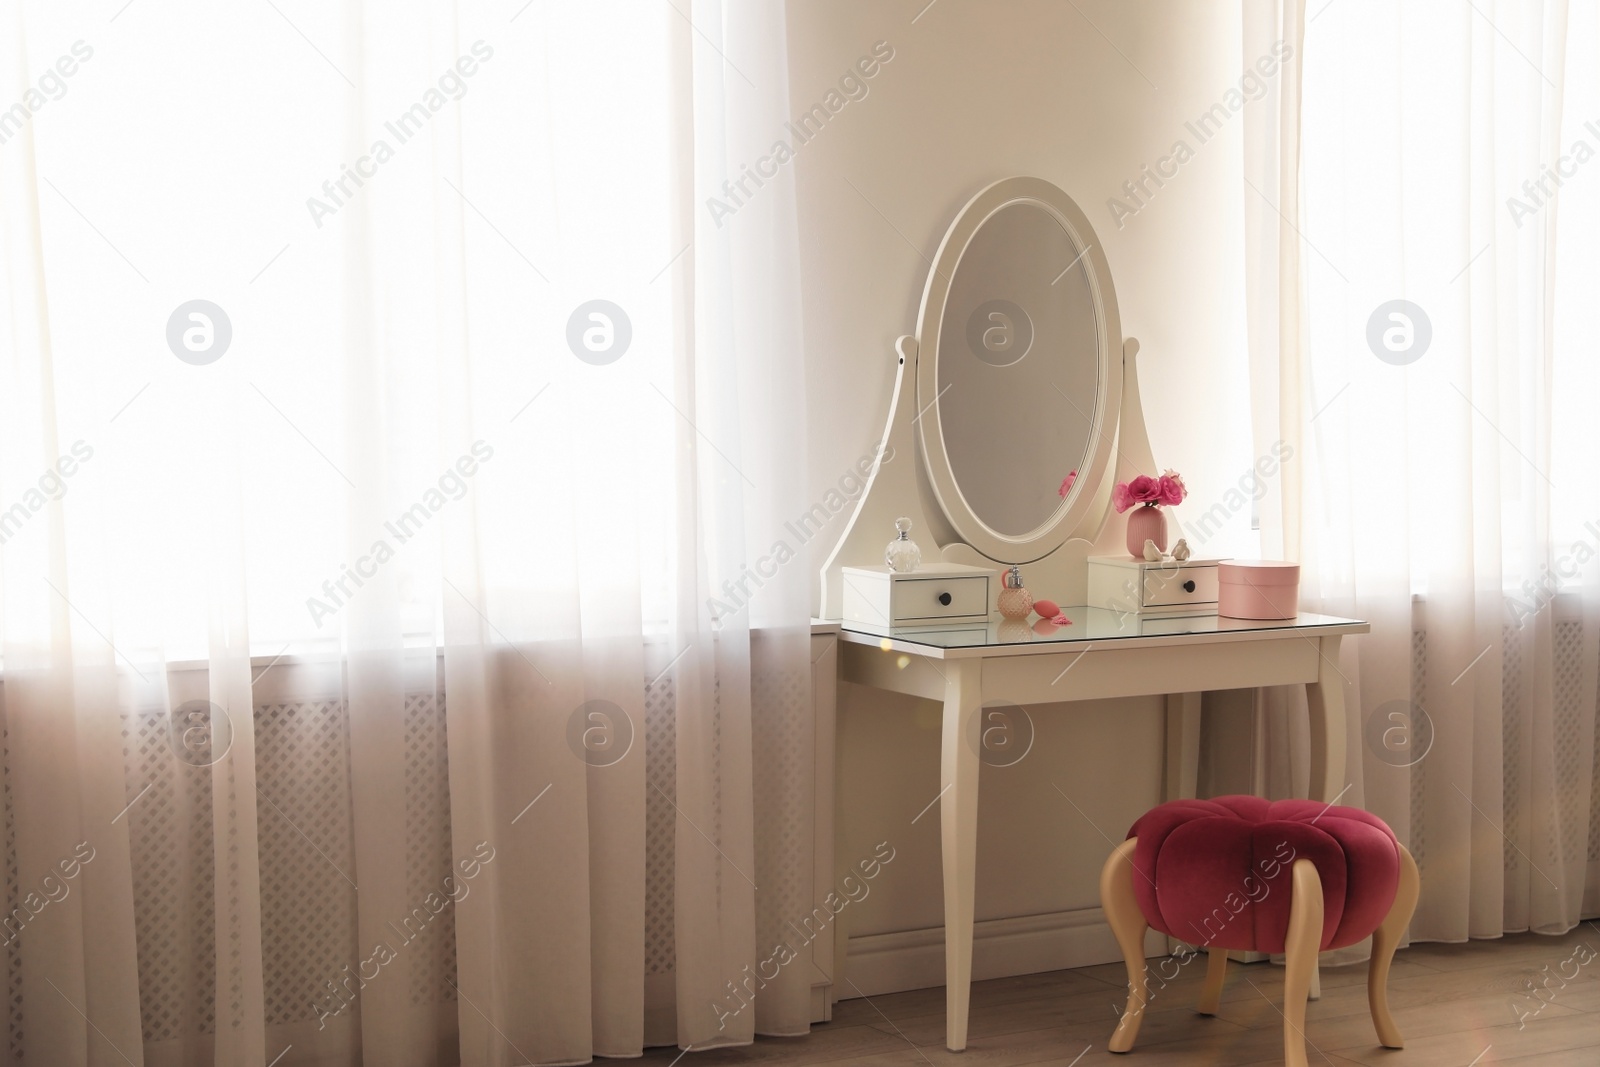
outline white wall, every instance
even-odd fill
[[[986,184],[1013,173],[1043,176],[1064,188],[1088,213],[1111,263],[1125,333],[1142,341],[1141,380],[1155,458],[1185,474],[1193,496],[1177,517],[1194,522],[1252,463],[1243,322],[1242,202],[1242,115],[1234,114],[1203,144],[1185,127],[1239,83],[1243,62],[1237,5],[1206,0],[1138,4],[1111,0],[952,0],[861,3],[857,0],[801,0],[790,5],[791,104],[796,116],[820,101],[876,42],[887,41],[895,53],[825,128],[796,151],[810,419],[809,489],[816,500],[878,440],[889,399],[895,337],[912,330],[929,259],[962,203]],[[1036,915],[1097,907],[1097,872],[1107,850],[1139,813],[1159,800],[1161,719],[1159,700],[1042,709],[1034,751],[1016,768],[984,768],[980,809],[978,919]],[[886,839],[899,849],[891,874],[849,918],[856,938],[941,924],[937,810],[910,822],[938,793],[938,709],[932,703],[846,687],[841,702],[841,864]],[[1182,138],[1195,155],[1119,229],[1105,202]],[[1251,551],[1248,506],[1204,550],[1225,555]],[[810,544],[816,568],[841,530],[842,517]]]

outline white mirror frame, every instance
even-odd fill
[[[926,282],[919,314],[917,384],[921,454],[934,492],[946,518],[962,540],[984,556],[1002,563],[1027,563],[1049,555],[1070,537],[1095,505],[1094,491],[1113,458],[1122,389],[1122,332],[1109,265],[1088,218],[1065,192],[1048,181],[1033,177],[1012,177],[996,182],[975,195],[958,214],[941,243]],[[1091,402],[1089,442],[1071,495],[1044,524],[1022,535],[1006,535],[990,527],[973,509],[961,491],[945,446],[938,395],[942,326],[950,290],[968,247],[983,225],[999,210],[1019,202],[1038,207],[1054,218],[1083,252],[1073,268],[1085,270],[1095,310],[1098,345],[1097,394]]]
[[[972,198],[949,229],[924,292],[920,324],[935,324],[930,299],[937,285],[941,302],[947,293],[952,266],[976,228],[975,204],[1000,204],[1024,196],[1051,205],[1087,254],[1098,299],[1103,299],[1102,358],[1109,360],[1092,431],[1091,461],[1080,466],[1072,497],[1029,546],[1016,542],[1014,552],[994,533],[987,552],[967,543],[943,516],[949,512],[923,475],[931,466],[922,450],[918,381],[937,382],[931,349],[924,349],[917,336],[901,335],[886,363],[879,364],[892,379],[884,429],[873,459],[857,465],[865,483],[838,541],[820,569],[819,618],[838,619],[842,616],[843,567],[884,568],[884,548],[895,535],[894,520],[903,516],[913,520],[912,538],[922,546],[924,566],[953,563],[1001,570],[1006,563],[1028,563],[1027,584],[1066,605],[1085,603],[1088,555],[1125,554],[1123,525],[1109,520],[1113,483],[1156,470],[1149,446],[1136,371],[1137,339],[1123,338],[1107,260],[1083,214],[1060,189],[1039,179],[1013,178],[996,183]],[[954,483],[946,461],[943,465],[951,489]]]

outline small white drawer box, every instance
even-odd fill
[[[1088,590],[1089,606],[1127,613],[1156,616],[1208,615],[1217,614],[1219,594],[1217,559],[1151,562],[1124,556],[1089,557]]]
[[[926,564],[911,572],[896,573],[884,568],[843,567],[843,620],[879,626],[917,625],[986,620],[990,610],[991,597],[997,592],[996,571],[957,564]]]

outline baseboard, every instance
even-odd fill
[[[1120,951],[1099,907],[977,922],[974,929],[973,980],[980,980],[1123,961]],[[840,999],[859,994],[868,996],[944,985],[944,935],[943,926],[909,931],[849,937],[843,968],[850,981],[840,983]],[[1146,937],[1146,957],[1166,954],[1165,938],[1151,930]]]

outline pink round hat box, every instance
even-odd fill
[[[1218,563],[1219,593],[1218,615],[1235,618],[1269,620],[1283,620],[1295,618],[1298,612],[1299,565],[1291,562],[1259,560],[1230,560]]]

